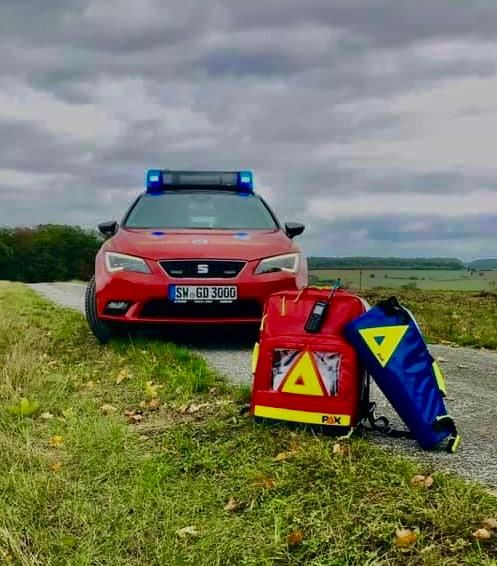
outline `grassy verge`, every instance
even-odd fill
[[[429,342],[465,346],[479,347],[497,350],[497,294],[485,292],[473,293],[464,292],[385,289],[364,291],[361,295],[373,304],[383,298],[394,295],[413,312]]]
[[[249,417],[239,417],[241,393],[229,388],[210,372],[202,360],[161,341],[131,343],[123,341],[102,349],[92,340],[80,315],[47,304],[20,285],[0,284],[0,563],[28,565],[145,565],[384,564],[491,564],[497,550],[497,535],[483,543],[471,536],[485,518],[497,516],[497,500],[480,487],[435,472],[431,488],[412,486],[413,475],[430,472],[357,439],[334,454],[334,440],[276,427],[256,426]],[[402,526],[414,530],[407,547],[395,545],[395,531]]]

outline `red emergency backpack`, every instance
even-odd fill
[[[253,380],[251,412],[255,417],[315,425],[341,431],[355,427],[363,417],[368,405],[368,381],[354,349],[344,338],[342,332],[344,327],[367,310],[367,303],[358,297],[345,291],[337,290],[330,298],[330,291],[309,287],[299,291],[285,291],[274,294],[267,300],[261,325],[260,340],[253,350]],[[328,301],[328,310],[318,332],[307,332],[305,327],[311,313],[318,301]]]

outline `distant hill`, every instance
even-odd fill
[[[395,269],[418,270],[462,270],[466,268],[463,262],[456,258],[407,258],[385,257],[308,257],[309,270],[330,269]]]
[[[497,269],[497,258],[488,258],[486,259],[478,259],[470,262],[466,264],[468,268],[478,270],[490,270]]]

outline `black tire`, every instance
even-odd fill
[[[96,307],[96,288],[95,277],[92,277],[87,286],[85,298],[85,313],[88,324],[92,332],[98,341],[102,344],[107,344],[114,334],[112,329],[108,323],[98,318]]]

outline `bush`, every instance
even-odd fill
[[[28,282],[55,281],[65,281],[73,279],[87,280],[93,275],[95,256],[101,244],[101,240],[95,232],[85,230],[79,227],[63,225],[41,225],[35,228],[28,228],[0,229],[0,279]]]

